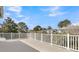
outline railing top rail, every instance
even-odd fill
[[[55,36],[67,36],[67,34],[52,34]]]
[[[79,36],[79,35],[68,35],[71,36]]]
[[[67,34],[53,34],[52,32],[53,35],[60,36],[67,36]],[[79,36],[79,34],[69,34],[69,36]],[[49,33],[41,33],[44,35],[50,35],[52,33],[48,34]],[[12,34],[10,33],[0,33],[1,34]],[[28,33],[19,33],[22,34],[30,34]],[[20,34],[18,33],[11,33],[14,34]],[[40,33],[35,33],[38,34],[42,34]]]
[[[0,33],[1,34],[12,34],[10,33]],[[15,34],[19,34],[17,33],[12,33]],[[22,33],[25,34],[27,33]]]

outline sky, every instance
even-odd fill
[[[73,26],[74,25],[79,25],[79,6],[5,6],[4,9],[4,18],[9,17],[10,17],[17,23],[21,22],[25,22],[30,29],[31,29],[37,25],[39,25],[43,27],[51,26],[53,28],[57,28],[58,23],[63,20],[66,19],[70,20]],[[0,23],[2,23],[4,20],[5,19],[0,19]]]

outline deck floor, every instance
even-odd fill
[[[75,52],[73,50],[61,47],[54,44],[52,46],[50,43],[44,42],[40,42],[39,40],[28,39],[24,40],[19,40],[30,46],[40,51],[41,52]]]
[[[15,41],[9,40],[11,41],[0,41],[0,52],[37,52],[39,51],[35,49],[28,45],[23,43],[23,42],[15,40],[17,41]]]

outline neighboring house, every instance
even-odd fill
[[[46,33],[50,34],[53,30],[51,29],[46,31],[48,32]]]
[[[51,30],[47,30],[47,33],[51,34],[50,33],[56,34],[57,33],[57,29],[49,29]]]
[[[60,33],[64,33],[75,34],[79,34],[79,25],[75,25],[77,26],[71,26],[60,28],[59,31]]]

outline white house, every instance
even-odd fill
[[[79,25],[73,26],[75,25],[70,25],[72,26],[64,27],[59,29],[60,32],[65,33],[75,34],[79,34]]]

